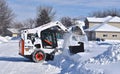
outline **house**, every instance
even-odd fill
[[[87,28],[90,28],[97,24],[105,23],[105,22],[109,24],[110,25],[120,28],[120,17],[114,16],[115,17],[109,16],[102,18],[91,17],[87,17],[85,21],[85,24]]]
[[[86,33],[88,37],[88,40],[94,40],[98,39],[109,40],[120,40],[120,28],[110,25],[106,23],[101,23],[103,24],[96,24],[93,26],[85,30]]]
[[[17,37],[20,35],[19,29],[11,28],[7,28],[6,32],[6,36]]]

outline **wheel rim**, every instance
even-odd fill
[[[36,60],[40,61],[43,60],[44,56],[41,52],[37,53],[36,52],[35,58],[36,56]]]

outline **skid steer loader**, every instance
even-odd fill
[[[43,25],[36,28],[23,30],[21,32],[21,39],[19,43],[19,54],[23,56],[31,59],[35,62],[42,62],[46,60],[46,61],[51,60],[55,59],[54,58],[55,53],[57,52],[59,48],[58,47],[57,35],[57,31],[61,31],[65,33],[68,33],[69,31],[69,29],[68,29],[63,25],[59,22],[58,21],[54,22],[51,22]],[[71,49],[74,47],[70,46],[70,51],[74,51]],[[75,48],[77,48],[76,46]],[[83,47],[82,49],[84,49]]]

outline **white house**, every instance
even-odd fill
[[[7,28],[6,35],[9,36],[16,37],[20,34],[19,29],[11,28]]]
[[[87,17],[85,21],[85,24],[87,28],[93,27],[94,25],[104,23],[106,22],[107,23],[110,25],[120,28],[120,17],[114,16],[115,17],[109,16],[103,18],[93,17]]]
[[[107,40],[105,39],[112,40],[120,40],[120,28],[114,26],[104,23],[100,24],[97,24],[90,28],[85,30],[85,31],[87,35],[89,40],[95,40],[99,38],[100,39],[102,39]]]

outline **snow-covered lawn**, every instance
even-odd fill
[[[18,40],[4,41],[1,40],[0,49],[0,74],[119,74],[120,62],[120,42],[107,41],[103,42],[89,42],[85,48],[86,48],[85,52],[80,53],[73,55],[66,55],[66,52],[62,53],[60,50],[56,55],[54,61],[50,61],[46,62],[46,61],[42,63],[35,63],[19,55],[18,54],[19,47],[18,44]]]

